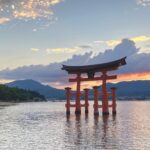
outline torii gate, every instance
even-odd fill
[[[80,86],[81,82],[86,81],[93,81],[102,80],[102,90],[100,93],[98,90],[98,86],[94,86],[93,88],[94,92],[94,106],[93,104],[94,110],[94,115],[99,115],[99,113],[98,108],[102,108],[102,114],[104,115],[108,115],[109,113],[109,107],[112,107],[112,113],[115,114],[116,114],[116,96],[115,87],[111,88],[112,90],[112,92],[111,93],[107,92],[106,82],[107,80],[116,79],[118,75],[114,75],[108,76],[107,73],[109,71],[117,70],[119,67],[126,64],[126,60],[125,62],[126,57],[111,62],[100,64],[91,65],[79,66],[71,66],[63,65],[62,70],[66,70],[68,73],[69,74],[76,74],[76,78],[70,79],[69,78],[69,82],[76,82],[77,84],[76,92],[74,93],[71,92],[71,88],[69,87],[65,88],[66,90],[67,103],[66,104],[66,114],[70,114],[70,107],[75,107],[75,114],[81,114],[81,107],[85,107],[85,113],[88,113],[88,108],[89,104],[88,101],[89,89],[84,89],[84,94],[82,91],[81,93]],[[76,97],[76,99],[75,104],[70,104],[70,97],[72,96],[75,95]],[[82,95],[84,95],[85,100],[85,104],[81,104],[80,101],[81,94]],[[98,102],[98,98],[100,94],[102,97],[102,105],[99,105]],[[108,100],[108,96],[112,96],[112,103],[113,104],[109,105]],[[96,75],[94,74],[98,72],[101,72],[102,75],[98,77],[94,76]],[[87,77],[81,77],[82,74],[87,74]]]

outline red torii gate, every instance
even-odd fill
[[[99,115],[99,113],[98,108],[102,108],[102,114],[105,115],[109,114],[109,107],[112,107],[112,113],[115,114],[116,114],[116,91],[115,93],[116,88],[115,87],[111,88],[112,90],[112,92],[111,93],[107,92],[106,82],[107,80],[116,79],[118,75],[114,75],[108,76],[107,73],[109,71],[117,70],[119,67],[126,64],[126,60],[125,62],[126,57],[110,62],[106,63],[93,65],[79,66],[71,66],[63,65],[62,70],[66,70],[68,73],[69,74],[74,74],[78,75],[75,77],[77,78],[69,79],[69,82],[76,82],[77,84],[76,92],[74,93],[71,92],[71,88],[69,87],[65,88],[66,90],[67,103],[66,104],[66,113],[69,114],[70,114],[70,107],[75,107],[75,114],[81,114],[81,107],[85,107],[85,113],[88,113],[88,108],[89,104],[88,101],[89,89],[84,89],[84,94],[82,91],[81,93],[80,86],[81,82],[86,81],[93,81],[102,80],[102,90],[100,93],[98,90],[98,86],[94,86],[93,88],[94,92],[94,115]],[[72,96],[74,95],[76,96],[76,100],[75,104],[70,104],[70,97]],[[85,100],[85,104],[81,104],[80,101],[81,94],[82,95],[84,95]],[[102,97],[102,105],[99,105],[98,102],[98,98],[100,94]],[[110,106],[108,103],[108,96],[112,96],[112,103]],[[95,73],[97,72],[101,72],[102,74],[101,76],[97,77],[95,77]],[[87,77],[81,77],[81,74],[87,74]]]

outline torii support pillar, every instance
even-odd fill
[[[71,93],[71,89],[72,88],[68,87],[66,89],[65,87],[66,93],[66,100],[67,98],[66,105],[66,114],[69,115],[70,115],[70,101]]]
[[[109,115],[109,111],[108,100],[107,89],[106,85],[107,75],[105,70],[104,72],[101,73],[103,73],[102,76],[103,80],[102,78],[102,114],[105,115]]]
[[[81,75],[79,72],[77,75],[77,84],[76,97],[76,103],[75,114],[78,114],[76,115],[81,114],[81,110],[80,97],[81,96],[80,89],[80,84],[81,80],[80,82]]]
[[[84,93],[85,103],[85,112],[86,114],[90,111],[88,111],[89,104],[88,100],[89,98],[88,97],[89,93],[89,89],[84,89]]]
[[[98,86],[95,86],[93,87],[94,91],[94,114],[95,116],[99,115],[98,106],[99,108],[98,103],[98,94],[99,96],[98,91]]]
[[[114,114],[115,116],[116,112],[116,88],[114,87],[111,88],[112,92],[112,114]]]

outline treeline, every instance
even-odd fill
[[[45,97],[37,92],[32,91],[28,90],[21,89],[17,88],[11,88],[4,85],[0,85],[0,101],[11,102],[24,102],[39,101],[46,101]]]

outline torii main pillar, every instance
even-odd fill
[[[103,71],[102,74],[102,111],[103,115],[105,115],[109,114],[108,100],[107,91],[106,83],[107,77],[106,71]]]
[[[76,92],[76,103],[75,114],[81,114],[81,110],[80,97],[81,96],[80,89],[80,81],[81,83],[80,79],[81,75],[79,72],[77,75],[77,79],[76,77],[77,81],[77,85]]]

